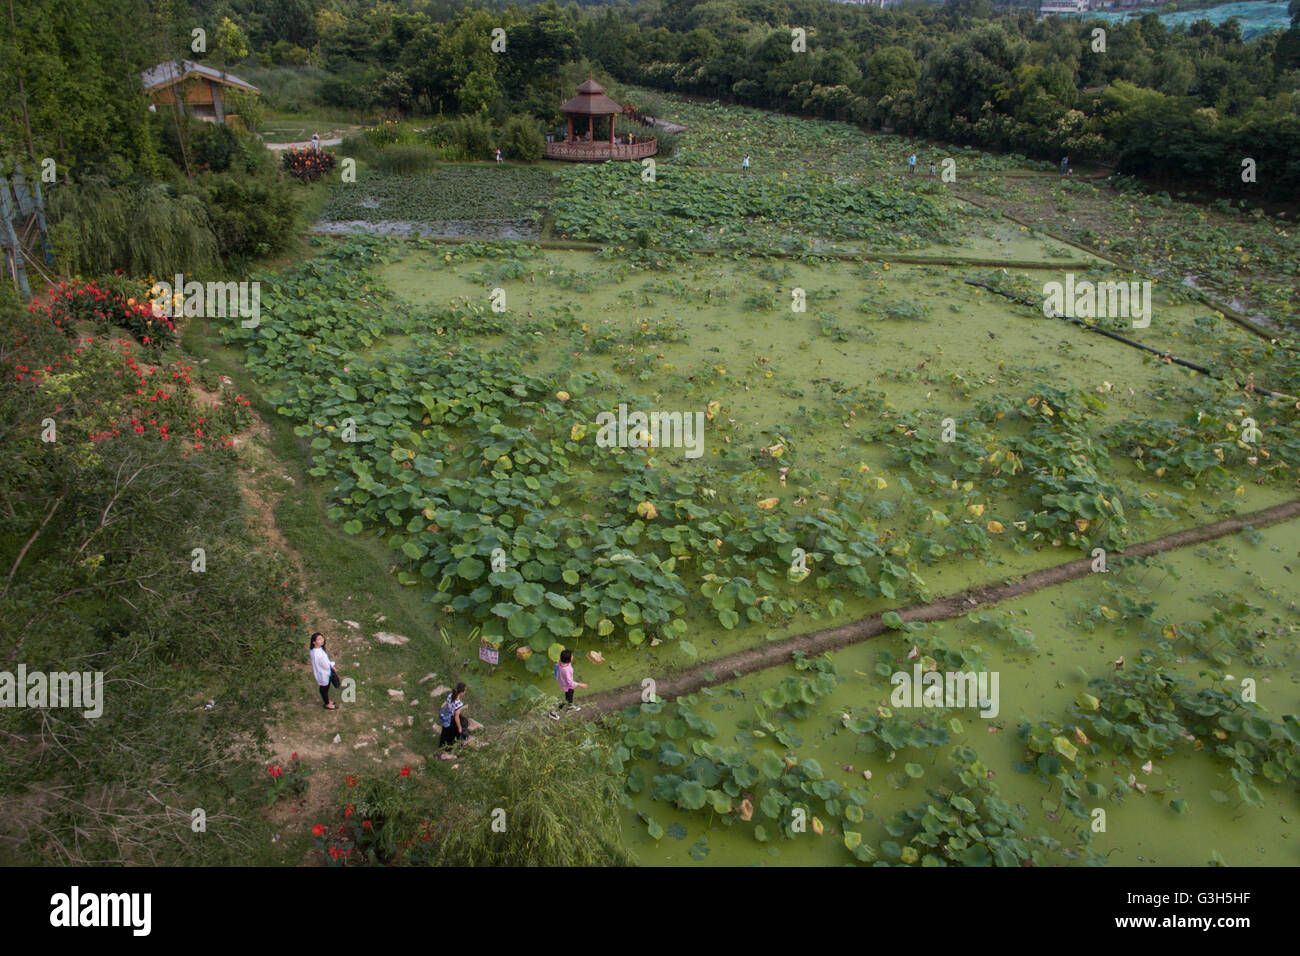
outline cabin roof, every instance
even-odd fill
[[[222,84],[242,89],[255,93],[260,93],[259,89],[246,81],[230,73],[187,60],[180,61],[180,67],[174,59],[163,63],[141,74],[144,88],[150,90],[168,86],[191,75],[198,75]]]

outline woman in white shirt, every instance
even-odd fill
[[[312,634],[311,641],[310,659],[314,678],[318,685],[325,709],[337,709],[337,705],[330,702],[329,693],[334,664],[329,658],[324,648],[326,638],[319,632]]]

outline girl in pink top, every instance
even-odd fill
[[[569,706],[574,712],[578,712],[582,709],[573,703],[574,688],[579,687],[587,688],[588,684],[575,681],[572,662],[572,651],[567,649],[561,652],[560,660],[555,669],[554,674],[565,697],[565,703],[561,704],[559,710],[562,711]],[[556,711],[550,711],[549,716],[555,720],[559,720],[561,715]]]

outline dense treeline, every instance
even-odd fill
[[[116,0],[94,4],[73,1],[77,15],[42,15],[42,0],[27,0],[1,50],[20,67],[0,79],[0,127],[8,152],[18,143],[68,162],[117,162],[156,176],[167,163],[133,84],[140,70],[176,52],[249,70],[287,64],[306,80],[275,103],[280,78],[267,76],[263,87],[275,106],[297,110],[328,106],[347,110],[482,116],[500,126],[513,114],[552,123],[572,81],[590,67],[626,82],[1046,158],[1115,164],[1126,172],[1175,184],[1282,199],[1300,187],[1300,0],[1291,0],[1292,27],[1245,42],[1236,21],[1196,23],[1186,31],[1165,29],[1154,14],[1121,24],[1065,18],[1038,19],[1031,11],[996,9],[986,0],[955,0],[943,5],[910,4],[884,10],[815,0],[660,0],[616,6],[485,6],[441,0],[376,3],[358,0],[207,0],[184,10],[172,1]],[[106,25],[124,19],[152,26],[123,44]],[[207,30],[207,51],[187,52],[192,26]],[[1244,158],[1256,160],[1258,183],[1242,183]],[[806,30],[806,52],[793,51],[791,29]],[[493,30],[504,30],[505,51],[493,51]],[[1105,29],[1104,51],[1093,34]]]
[[[1277,199],[1293,195],[1300,180],[1300,3],[1291,3],[1292,28],[1244,43],[1235,20],[1215,27],[1202,20],[1186,32],[1166,30],[1153,14],[1122,24],[996,13],[985,0],[961,0],[942,6],[876,10],[810,0],[666,0],[661,4],[599,13],[581,26],[584,52],[619,78],[665,89],[730,98],[742,103],[896,129],[999,150],[1015,150],[1042,157],[1113,162],[1126,172],[1240,193],[1242,158],[1252,157],[1258,165],[1258,190]],[[807,54],[791,52],[791,27],[807,30]],[[1104,51],[1095,49],[1094,28],[1105,29]]]
[[[1292,1],[1292,28],[1244,42],[1237,21],[1196,23],[1186,31],[1165,29],[1154,14],[1122,24],[1064,18],[1039,19],[1029,10],[996,9],[986,0],[954,0],[944,5],[909,4],[884,10],[815,0],[663,0],[616,6],[467,7],[449,2],[378,4],[332,0],[223,0],[199,5],[195,15],[236,37],[225,51],[257,55],[263,64],[311,63],[324,69],[312,95],[324,104],[359,110],[378,108],[424,113],[488,111],[499,121],[509,108],[552,122],[566,65],[585,63],[630,83],[1031,155],[1115,164],[1123,171],[1169,183],[1279,199],[1293,195],[1300,181],[1300,4]],[[1242,183],[1242,159],[1255,159],[1258,183]],[[506,52],[491,51],[491,30],[506,31]],[[791,50],[794,27],[806,30],[806,53]],[[1096,28],[1105,29],[1105,50],[1094,49]]]

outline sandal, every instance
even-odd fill
[[[338,708],[337,704],[332,703],[327,705],[323,705],[323,709],[332,710],[337,710]]]

